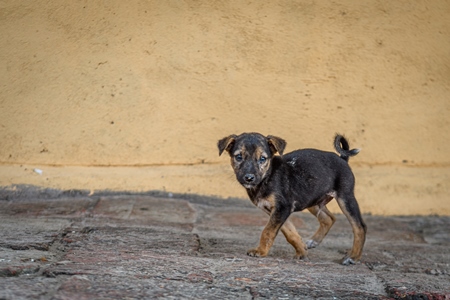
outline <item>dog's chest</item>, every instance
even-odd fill
[[[253,204],[264,211],[270,214],[274,208],[275,206],[275,197],[272,195],[270,195],[270,196],[252,199]]]

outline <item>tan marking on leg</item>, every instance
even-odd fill
[[[303,242],[301,237],[298,233],[295,227],[289,219],[282,225],[281,230],[285,237],[288,242],[294,247],[296,251],[295,258],[300,259],[306,257],[307,253],[306,246]]]
[[[313,248],[320,244],[329,231],[336,219],[327,208],[325,205],[321,209],[318,205],[308,208],[310,213],[316,216],[320,224],[319,228],[308,243],[307,243],[309,248]]]
[[[263,257],[267,255],[274,241],[278,231],[280,229],[281,225],[273,220],[271,216],[268,222],[261,234],[259,246],[256,248],[248,250],[247,253],[248,255],[253,256]]]
[[[307,256],[306,246],[303,242],[294,225],[288,219],[281,228],[281,230],[287,241],[293,246],[296,251],[295,258],[301,259]],[[270,216],[275,205],[276,198],[273,194],[268,197],[260,200],[256,203],[257,206]],[[248,251],[255,251],[256,253],[259,248],[262,250],[261,244],[269,245],[267,251],[269,250],[273,243],[274,240],[270,241],[271,238],[268,232],[263,231],[261,237],[260,243],[260,247]],[[259,254],[260,257],[264,255]]]
[[[261,234],[259,246],[257,248],[251,249],[247,252],[248,255],[255,256],[266,256],[272,246],[278,231],[282,225],[277,222],[272,216],[273,211],[276,205],[276,198],[274,194],[272,194],[267,197],[260,199],[255,204],[266,213],[269,215],[269,220],[267,224]]]

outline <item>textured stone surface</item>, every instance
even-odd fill
[[[52,199],[28,199],[0,201],[0,299],[137,299],[141,298],[188,299],[295,299],[353,299],[364,298],[449,299],[450,255],[450,217],[388,217],[364,216],[369,229],[362,262],[352,266],[342,266],[338,262],[352,243],[352,231],[344,216],[338,214],[336,223],[322,244],[317,248],[310,250],[308,259],[303,261],[292,259],[294,251],[282,236],[278,237],[268,258],[253,258],[245,255],[247,249],[257,244],[267,216],[247,202],[225,200],[219,203],[204,198],[187,200],[128,195],[106,196],[92,198],[81,196]],[[304,239],[313,234],[318,224],[312,215],[300,212],[291,218]]]

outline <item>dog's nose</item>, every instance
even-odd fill
[[[252,174],[246,174],[244,177],[245,181],[249,183],[253,182],[255,180],[255,176]]]

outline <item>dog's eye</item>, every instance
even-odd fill
[[[235,160],[239,162],[242,161],[242,155],[241,154],[237,154],[236,156],[235,154]]]
[[[266,158],[267,157],[261,156],[259,160],[259,164],[260,163],[262,164],[266,162]]]

